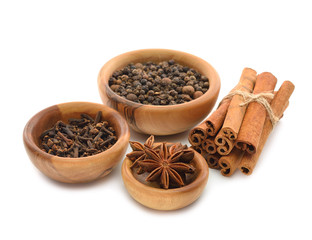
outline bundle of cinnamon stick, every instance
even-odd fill
[[[257,75],[256,71],[250,68],[245,68],[237,85],[231,91],[220,103],[217,109],[204,121],[189,132],[189,141],[193,148],[204,156],[210,168],[219,169],[224,176],[231,176],[239,168],[245,175],[250,175],[253,171],[268,137],[277,122],[282,116],[289,103],[289,99],[294,89],[294,85],[289,81],[284,81],[278,91],[274,92],[277,80],[273,74],[266,72]]]

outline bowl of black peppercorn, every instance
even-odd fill
[[[83,183],[93,181],[102,178],[111,172],[116,165],[122,160],[126,152],[130,135],[129,129],[125,120],[118,112],[111,108],[102,104],[86,102],[69,102],[51,106],[37,113],[29,120],[24,129],[23,136],[24,145],[27,153],[33,164],[45,175],[57,181],[68,183]]]
[[[98,76],[98,86],[100,95],[103,103],[116,109],[126,120],[131,128],[138,132],[147,134],[160,135],[169,135],[183,132],[189,130],[204,119],[212,109],[216,102],[220,88],[220,79],[218,74],[214,68],[207,62],[200,58],[191,54],[179,51],[166,49],[143,49],[125,53],[113,58],[104,65],[101,69]]]

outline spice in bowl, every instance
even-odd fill
[[[150,136],[147,140],[144,145],[138,142],[129,142],[134,151],[126,155],[133,163],[130,168],[137,169],[136,174],[139,175],[145,173],[145,182],[155,182],[158,187],[165,189],[181,187],[188,184],[191,180],[196,170],[192,163],[194,156],[194,151],[187,148],[187,146],[180,143],[170,144],[166,142],[163,142],[158,145],[154,144],[154,136]]]
[[[173,60],[159,62],[157,63],[151,62],[131,64],[128,65],[122,69],[115,72],[113,74],[109,80],[109,86],[116,94],[131,101],[143,104],[154,105],[172,105],[185,103],[202,96],[209,88],[209,81],[207,77],[202,75],[197,71],[189,67],[181,65]]]
[[[96,115],[94,119],[87,114],[83,113],[79,119],[73,118],[68,119],[68,124],[61,121],[59,121],[51,128],[44,131],[40,137],[42,150],[50,154],[62,157],[69,157],[74,158],[91,156],[102,152],[110,148],[117,140],[115,130],[111,127],[107,121],[101,121],[102,112],[100,110]]]

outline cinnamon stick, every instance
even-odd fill
[[[250,154],[254,154],[257,150],[259,143],[264,123],[267,115],[267,111],[263,105],[257,102],[251,102],[248,106],[236,141],[235,146],[239,149],[246,151]],[[265,92],[266,93],[273,92],[277,81],[276,77],[272,74],[268,72],[265,72],[258,75],[254,89],[253,94],[257,94]],[[270,99],[266,100],[270,103]]]
[[[222,128],[220,132],[226,137],[231,140],[235,140],[236,139],[244,117],[247,106],[240,106],[244,101],[243,96],[239,95],[234,95],[229,106]],[[257,72],[250,68],[245,68],[242,73],[237,87],[236,88],[238,91],[251,93],[253,91],[257,76]]]
[[[207,138],[208,133],[207,130],[207,126],[205,122],[202,122],[202,123],[194,128],[190,131],[188,139],[191,145],[194,146],[200,146],[203,140]]]
[[[245,153],[243,157],[239,166],[239,168],[241,172],[247,175],[253,174],[252,173],[257,163],[260,155],[267,140],[273,128],[271,121],[269,117],[267,117],[264,124],[257,151],[255,154],[251,154]],[[285,109],[287,108],[289,99],[293,92],[295,87],[292,82],[288,81],[284,81],[280,88],[275,95],[271,103],[271,107],[274,113],[277,117],[281,118]]]
[[[219,132],[215,139],[215,143],[217,146],[217,152],[221,155],[227,155],[231,152],[234,147],[234,140],[231,140],[226,137],[220,132]]]
[[[243,97],[239,95],[234,95],[229,102],[227,98],[222,101],[220,106],[206,121],[208,128],[208,135],[215,136],[218,130],[222,127],[215,140],[215,144],[218,146],[217,150],[220,155],[225,155],[229,154],[232,150],[234,146],[234,141],[236,138],[246,110],[246,106],[239,106],[243,101]],[[256,71],[250,68],[245,68],[242,73],[239,83],[231,90],[230,94],[236,91],[249,92],[249,93],[253,91],[254,86],[256,79]]]
[[[204,140],[203,140],[201,145],[202,149],[206,151],[207,153],[211,154],[215,154],[217,150],[217,147],[215,143],[213,138],[211,137],[209,138],[208,138]]]
[[[215,136],[218,132],[221,127],[222,127],[224,121],[225,115],[226,117],[227,110],[230,104],[231,100],[229,99],[225,99],[225,100],[221,102],[219,106],[208,118],[205,122],[207,126],[207,132],[209,136]]]
[[[205,158],[209,167],[209,168],[216,169],[220,169],[219,160],[221,156],[217,153],[213,154],[208,154]]]
[[[223,99],[220,103],[218,107],[205,121],[207,128],[207,134],[210,136],[215,136],[218,132],[222,126],[227,113],[228,108],[231,102],[231,98],[227,98],[229,99]],[[256,73],[255,71],[249,68],[245,68],[243,71],[240,82],[230,91],[230,93],[237,90],[241,90],[246,88],[247,87],[248,89],[249,84],[245,82],[252,82],[253,77]],[[192,130],[192,134],[194,134],[193,132]],[[253,86],[251,89],[252,90]]]
[[[202,150],[201,146],[191,146],[192,150],[193,149],[200,154],[203,155],[204,153],[203,148]]]
[[[226,156],[222,156],[219,160],[219,164],[221,168],[221,174],[224,176],[230,176],[235,172],[239,165],[244,154],[244,152],[236,148],[234,148],[232,152],[228,155]]]

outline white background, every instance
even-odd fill
[[[311,123],[308,117],[311,111],[311,88],[312,45],[311,31],[312,15],[309,1],[183,1],[112,1],[0,1],[0,36],[1,126],[0,147],[1,151],[0,180],[0,239],[204,239],[311,239],[312,208],[311,185]],[[37,112],[49,106],[62,102],[79,101],[101,102],[97,87],[97,75],[103,64],[113,57],[124,52],[144,48],[165,48],[185,51],[200,57],[212,64],[220,75],[222,84],[218,102],[236,83],[244,67],[254,68],[257,72],[270,71],[278,78],[277,89],[284,80],[292,80],[296,88],[284,117],[269,138],[255,171],[250,177],[237,172],[231,178],[225,178],[217,171],[211,170],[207,186],[199,199],[193,204],[181,210],[169,212],[154,211],[142,206],[132,199],[124,187],[120,172],[120,165],[109,175],[102,180],[87,184],[72,185],[59,183],[47,178],[32,165],[23,147],[22,132],[27,121]],[[173,136],[159,137],[155,140],[180,141],[187,144],[187,132]],[[143,141],[148,137],[131,132],[131,139]]]

